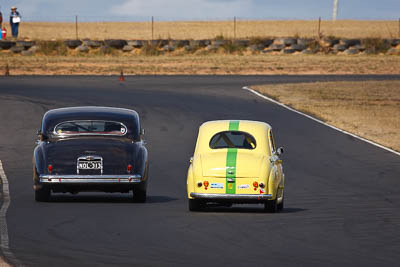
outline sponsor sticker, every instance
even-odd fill
[[[260,188],[260,194],[261,194],[265,193],[265,189],[264,188]]]
[[[211,183],[211,184],[210,188],[221,189],[225,188],[224,187],[224,183]]]
[[[251,187],[247,184],[240,184],[242,185],[238,185],[238,189],[247,189]]]

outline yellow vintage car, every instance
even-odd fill
[[[280,157],[283,152],[283,147],[276,149],[271,126],[263,122],[240,120],[221,120],[205,122],[200,126],[194,154],[190,160],[190,164],[187,175],[187,193],[190,211],[197,211],[207,206],[207,202],[228,205],[235,203],[259,203],[264,204],[264,209],[269,212],[276,212],[282,210],[284,205],[284,174]]]

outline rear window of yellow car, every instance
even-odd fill
[[[224,131],[216,134],[211,138],[209,145],[211,149],[235,148],[242,149],[255,149],[256,147],[256,141],[254,137],[248,133],[240,131]]]

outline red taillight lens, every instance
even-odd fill
[[[209,182],[207,181],[204,181],[203,183],[205,188],[206,187],[207,188],[209,186]]]
[[[53,170],[53,167],[50,163],[50,165],[48,165],[48,170],[50,174]]]
[[[256,182],[253,182],[253,187],[257,188],[258,186],[258,182],[254,181]]]
[[[131,167],[133,166],[129,164],[127,168],[128,172],[130,173],[131,172],[133,167]]]

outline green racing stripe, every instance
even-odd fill
[[[226,194],[235,194],[236,192],[236,166],[237,152],[237,148],[228,148],[226,163]],[[229,131],[238,131],[239,127],[239,121],[230,121],[229,126]]]

